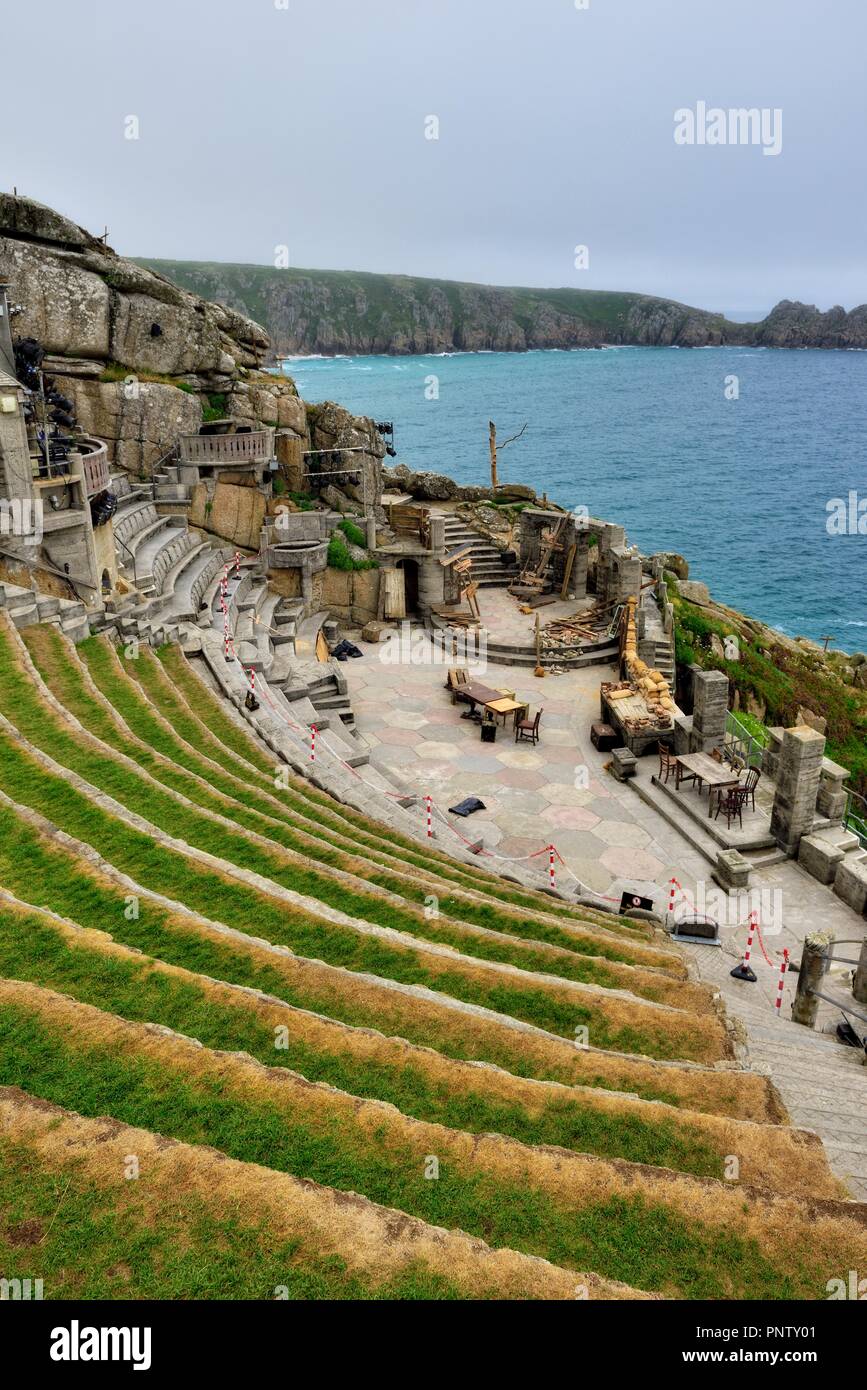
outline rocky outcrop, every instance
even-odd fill
[[[822,314],[816,307],[783,301],[765,320],[756,324],[734,323],[721,315],[650,295],[565,289],[518,289],[401,276],[173,261],[143,261],[178,284],[260,319],[267,327],[279,354],[418,354],[476,350],[523,351],[530,349],[599,347],[608,344],[697,347],[723,345],[756,345],[783,347],[867,347],[867,305],[848,312],[838,307]]]
[[[779,303],[762,323],[755,325],[752,341],[759,345],[771,347],[858,348],[867,347],[867,305],[862,305],[848,312],[838,305],[824,313],[812,305],[785,300]]]
[[[80,425],[110,442],[114,462],[134,471],[147,471],[183,432],[196,432],[206,409],[215,398],[228,415],[253,422],[265,418],[260,408],[279,423],[281,416],[290,428],[305,422],[291,381],[277,382],[257,371],[269,349],[268,333],[248,317],[228,307],[206,301],[133,262],[58,213],[31,200],[0,193],[0,277],[9,282],[15,313],[12,326],[16,338],[33,338],[45,349],[45,367],[73,402]]]

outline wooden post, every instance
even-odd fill
[[[490,420],[489,425],[489,439],[491,470],[491,485],[493,490],[496,490],[498,486],[497,463],[497,449],[496,426],[494,422]]]
[[[561,600],[565,600],[568,596],[569,584],[570,584],[572,571],[577,552],[577,543],[573,543],[568,553],[566,564],[565,572],[560,594]]]

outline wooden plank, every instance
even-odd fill
[[[385,619],[398,620],[405,619],[406,612],[404,574],[402,569],[384,569],[382,573],[382,581],[385,592],[384,615]]]
[[[577,542],[570,547],[567,558],[563,583],[561,589],[561,601],[567,598],[570,581],[575,559],[577,554]]]

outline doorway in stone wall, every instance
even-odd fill
[[[399,568],[403,570],[404,580],[405,608],[407,616],[417,614],[419,595],[419,567],[417,561],[407,558],[399,562]]]

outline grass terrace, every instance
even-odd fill
[[[816,1137],[793,1129],[769,1080],[735,1066],[727,1030],[710,991],[693,981],[669,938],[648,923],[616,918],[521,887],[375,822],[291,773],[276,785],[274,755],[222,704],[175,646],[127,660],[103,637],[74,646],[51,625],[18,631],[0,617],[0,1109],[0,1255],[6,1277],[44,1278],[46,1297],[300,1298],[369,1299],[572,1298],[579,1282],[596,1298],[824,1298],[827,1279],[867,1261],[864,1210],[845,1198]],[[125,1181],[122,1162],[133,1153],[142,1165],[138,1181]],[[740,1181],[725,1180],[726,1157],[740,1155]]]

